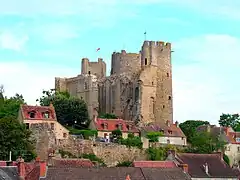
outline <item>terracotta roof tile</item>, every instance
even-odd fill
[[[155,168],[172,168],[177,167],[175,163],[172,161],[134,161],[133,164],[134,167]]]
[[[148,132],[152,132],[150,131],[156,132],[157,130],[157,132],[161,131],[164,132],[164,136],[171,137],[186,137],[180,128],[175,124],[171,124],[168,126],[165,124],[157,125],[159,124],[150,124],[150,125],[143,127],[142,130]]]
[[[191,177],[202,178],[212,177],[215,178],[230,178],[235,177],[235,179],[238,175],[233,171],[233,169],[228,166],[221,158],[221,157],[220,153],[208,154],[202,154],[184,153],[178,153],[176,157],[177,161],[180,163],[184,164],[188,164],[188,171],[191,176]],[[209,171],[209,175],[207,175],[205,171],[203,165],[207,162]]]
[[[125,180],[128,175],[129,175],[131,180],[160,180],[158,179],[165,180],[190,180],[190,177],[186,174],[179,168],[148,168],[126,167],[114,167],[112,168],[49,168],[48,171],[46,179],[49,180],[72,179],[70,180],[114,180]]]
[[[21,110],[22,116],[24,120],[30,119],[37,120],[57,120],[56,118],[56,114],[53,106],[31,106],[27,105],[23,104],[25,105],[21,105]],[[49,112],[49,118],[45,118],[42,113],[44,113],[45,112]],[[29,114],[30,112],[34,112],[35,114],[34,118],[31,118]]]
[[[136,127],[134,123],[135,122],[130,121],[126,121],[122,119],[105,119],[97,118],[95,121],[95,125],[97,130],[102,131],[113,131],[117,129],[118,129],[118,125],[122,124],[122,131],[125,132],[139,132],[139,131]],[[103,128],[106,127],[106,129]],[[107,126],[104,126],[105,125]]]

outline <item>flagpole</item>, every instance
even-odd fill
[[[146,35],[147,33],[145,29],[144,36],[145,42],[146,40]]]

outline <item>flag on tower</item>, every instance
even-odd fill
[[[146,31],[145,30],[144,35],[146,35]]]
[[[100,49],[101,48],[97,48],[96,52],[98,52]]]

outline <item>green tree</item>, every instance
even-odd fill
[[[118,118],[115,114],[105,113],[104,114],[100,114],[99,117],[99,118],[108,119],[118,119]]]
[[[240,131],[240,118],[239,114],[223,114],[220,116],[219,125],[226,127],[231,127],[234,129],[232,130],[239,131]]]
[[[2,100],[0,101],[2,101],[2,105],[0,107],[0,119],[6,117],[14,116],[12,117],[17,118],[20,106],[20,105],[25,103],[22,95],[16,94],[16,95],[10,98],[6,98],[6,97]]]
[[[122,138],[122,133],[120,129],[115,129],[117,130],[112,131],[112,133],[111,133],[113,138],[119,139]]]
[[[71,126],[78,129],[84,129],[88,127],[90,122],[89,119],[87,107],[86,103],[82,100],[75,97],[69,96],[71,95],[67,92],[57,92],[53,89],[49,90],[51,91],[43,91],[43,96],[38,100],[42,106],[49,106],[51,102],[54,106],[56,112],[57,118],[60,123],[65,126]]]
[[[29,161],[36,157],[34,149],[34,142],[31,138],[31,131],[27,130],[25,125],[20,123],[16,118],[12,117],[5,117],[1,119],[0,120],[0,130],[1,128],[0,135],[0,159],[3,160],[8,160],[10,151],[12,152],[12,158],[15,160],[17,156],[21,155],[25,160],[25,161]]]
[[[148,132],[147,135],[146,135],[149,140],[149,142],[158,142],[159,141],[159,137],[163,135],[161,132]]]
[[[187,149],[187,152],[198,153],[210,153],[215,152],[221,150],[222,152],[226,143],[218,136],[214,136],[207,132],[197,132],[192,138],[192,140],[191,147]]]
[[[1,108],[2,107],[4,102],[4,98],[3,93],[4,93],[4,89],[3,85],[0,85],[0,110]]]
[[[208,125],[209,123],[208,121],[194,120],[188,120],[184,122],[179,124],[179,126],[183,132],[186,136],[189,143],[193,142],[192,141],[192,139],[196,132],[197,127],[198,127],[202,125]]]

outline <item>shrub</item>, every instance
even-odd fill
[[[61,156],[61,158],[65,158],[66,156],[70,158],[76,158],[76,156],[71,153],[67,151],[65,151],[61,149],[60,148],[59,152]]]
[[[137,147],[141,149],[142,147],[142,145],[141,138],[137,136],[133,136],[135,137],[129,137],[126,139],[122,139],[121,138],[120,143],[127,146],[128,147]]]
[[[229,165],[230,165],[230,161],[228,156],[225,154],[223,156],[223,160]]]
[[[81,135],[85,138],[83,139],[89,139],[89,137],[94,137],[94,135],[97,136],[97,130],[88,130],[90,129],[82,130],[76,129],[71,127],[67,127],[67,128],[70,132],[70,134],[77,135]]]
[[[115,166],[118,167],[132,167],[132,162],[130,161],[122,161],[124,162],[120,162]]]
[[[118,118],[115,114],[105,113],[106,114],[102,114],[98,117],[100,118],[109,119],[118,119]]]
[[[162,134],[161,132],[149,132],[149,134],[148,132],[146,136],[149,140],[149,142],[158,142],[159,141],[159,137],[163,135]]]
[[[88,159],[92,161],[98,162],[100,165],[105,166],[105,165],[104,161],[100,158],[99,158],[94,154],[83,154],[79,157],[81,158]]]

